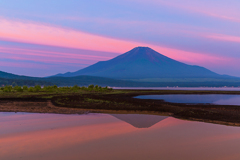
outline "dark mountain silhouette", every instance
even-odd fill
[[[1,71],[0,72],[0,78],[11,79],[34,79],[34,77],[30,77],[26,76],[16,75],[14,74]]]
[[[169,117],[165,116],[151,115],[139,114],[110,114],[113,116],[123,121],[128,123],[137,128],[148,128],[165,119]]]
[[[56,76],[69,77],[83,75],[87,75],[103,77],[119,79],[133,79],[156,78],[223,78],[228,76],[223,76],[213,72],[203,67],[185,64],[172,59],[165,56],[147,47],[137,47],[128,52],[110,60],[106,61],[101,61],[88,67],[75,72],[70,72],[63,74],[59,74]]]
[[[217,74],[207,69],[202,67],[189,65],[176,61],[158,53],[155,51],[147,47],[137,47],[130,51],[108,61],[99,62],[86,68],[73,73],[59,74],[56,76],[47,77],[43,78],[23,76],[13,74],[0,71],[0,85],[10,85],[12,84],[33,86],[38,84],[43,85],[71,86],[75,85],[86,86],[91,84],[103,86],[128,87],[164,87],[168,86],[171,87],[175,86],[184,87],[198,87],[203,86],[214,87],[233,86],[237,87],[240,86],[240,78]],[[155,81],[150,80],[155,78],[160,80]],[[146,81],[143,79],[151,79]],[[161,80],[165,78],[165,80]]]
[[[17,75],[5,72],[0,71],[0,86],[5,85],[12,85],[13,83],[19,85],[23,86],[24,85],[32,86],[37,85],[53,85],[53,83],[45,81],[44,82],[44,78],[31,77],[19,75]]]
[[[91,84],[97,85],[105,87],[105,86],[126,87],[165,87],[167,86],[172,87],[176,86],[183,87],[199,87],[203,86],[208,87],[221,87],[226,86],[230,87],[234,86],[236,87],[240,86],[240,80],[231,79],[227,80],[221,79],[223,80],[219,80],[196,82],[191,82],[186,80],[186,82],[139,82],[123,80],[120,80],[108,78],[92,76],[88,76],[82,75],[84,76],[68,77],[51,77],[45,78],[29,77],[13,75],[15,76],[8,78],[1,78],[1,74],[0,76],[0,86],[5,85],[12,85],[13,83],[21,86],[26,85],[30,86],[39,85],[48,85],[69,86],[77,85],[82,86],[87,86]]]
[[[49,85],[68,86],[78,85],[81,86],[87,86],[91,84],[102,86],[133,86],[138,87],[136,86],[141,86],[141,83],[130,81],[119,80],[101,77],[89,76],[82,75],[84,76],[68,77],[51,77],[43,78],[35,77],[21,76],[5,72],[0,72],[0,86],[3,85],[11,85],[14,83],[21,86],[26,85],[30,86],[39,85]]]

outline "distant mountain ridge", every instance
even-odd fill
[[[165,87],[167,86],[172,87],[176,86],[183,87],[200,87],[204,86],[213,87],[221,87],[226,86],[230,87],[232,86],[239,87],[240,85],[240,79],[216,79],[200,81],[193,81],[186,79],[186,81],[175,81],[153,82],[139,82],[127,80],[121,80],[101,77],[91,76],[85,76],[85,75],[73,77],[52,77],[42,78],[34,77],[20,76],[4,72],[0,72],[0,82],[0,86],[5,85],[12,85],[13,83],[21,86],[26,85],[30,86],[39,85],[48,85],[69,86],[77,85],[82,86],[87,86],[91,84],[102,86],[121,87]],[[5,77],[6,78],[2,78],[1,76]]]
[[[125,53],[110,60],[106,61],[101,61],[97,63],[85,68],[75,72],[70,72],[63,74],[59,74],[55,76],[68,77],[72,77],[81,75],[85,75],[102,77],[118,79],[133,79],[156,78],[223,78],[228,76],[220,75],[209,70],[203,67],[185,64],[172,59],[165,56],[147,47],[137,47]]]
[[[10,79],[17,79],[15,78],[20,79],[32,79],[33,77],[24,76],[12,74],[13,73],[9,73],[1,71],[0,72],[0,76],[1,78]]]
[[[36,77],[22,76],[0,71],[0,85],[12,85],[12,84],[33,86],[34,85],[47,85],[70,86],[76,85],[83,86],[87,86],[91,84],[103,86],[120,87],[172,87],[176,86],[183,87],[222,87],[224,86],[233,87],[231,86],[240,87],[240,78],[224,75],[220,75],[202,67],[189,65],[182,63],[167,57],[147,47],[137,47],[128,52],[110,60],[100,62],[73,73],[59,74],[55,76],[40,78]]]
[[[129,81],[119,80],[101,77],[89,76],[82,75],[84,76],[68,77],[49,77],[43,78],[35,77],[21,76],[5,72],[0,71],[0,86],[3,85],[11,85],[14,83],[21,86],[26,85],[30,86],[39,85],[49,85],[68,86],[78,85],[81,86],[87,86],[91,84],[103,86],[138,86],[138,84],[142,84],[141,83]]]

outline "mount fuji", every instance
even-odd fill
[[[157,52],[150,48],[146,47],[137,47],[133,49],[108,61],[101,61],[97,63],[85,68],[75,72],[70,72],[63,74],[59,74],[55,76],[64,77],[71,77],[83,75],[103,77],[107,78],[122,79],[127,79],[164,78],[226,78],[231,76],[220,75],[209,70],[203,67],[192,65],[185,64],[183,63],[167,57]]]

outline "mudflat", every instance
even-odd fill
[[[130,113],[147,114],[168,115],[176,118],[199,121],[235,126],[240,126],[240,106],[223,105],[201,104],[189,104],[171,103],[160,100],[137,99],[133,97],[141,95],[150,95],[173,94],[233,94],[240,95],[240,91],[189,91],[157,90],[116,90],[98,91],[94,90],[88,91],[80,91],[69,92],[50,92],[41,91],[32,93],[26,92],[19,93],[15,92],[9,93],[0,93],[0,112],[23,112],[46,113],[75,114],[83,114],[91,112],[94,113]]]

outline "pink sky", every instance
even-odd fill
[[[189,64],[200,65],[220,74],[226,74],[240,76],[238,71],[240,66],[237,62],[240,60],[239,53],[240,34],[238,30],[240,26],[239,7],[240,3],[232,1],[228,3],[224,1],[219,1],[217,6],[213,1],[184,0],[181,2],[174,0],[166,1],[162,0],[158,1],[154,0],[146,1],[141,0],[119,1],[112,2],[108,0],[94,2],[100,8],[93,10],[91,2],[76,2],[76,3],[60,1],[58,6],[53,10],[55,3],[51,2],[44,6],[41,2],[33,2],[29,1],[27,6],[16,1],[14,6],[7,3],[2,4],[2,9],[0,13],[0,57],[2,60],[2,71],[35,76],[46,76],[69,71],[75,71],[100,61],[108,60],[126,52],[137,46],[147,46],[162,54],[179,61]],[[25,67],[34,63],[38,63],[40,72],[37,74],[30,68]],[[14,70],[14,66],[10,67],[14,62],[17,67],[24,63],[30,63],[23,65],[22,69]],[[49,49],[50,46],[55,47],[65,48],[64,52],[58,49]],[[79,52],[70,52],[71,49],[79,49]],[[41,70],[41,65],[43,68],[49,67],[48,71]],[[36,48],[35,45],[43,46]]]
[[[226,64],[234,60],[230,58],[222,56],[215,56],[204,53],[191,52],[177,49],[173,48],[164,47],[157,45],[149,44],[141,42],[135,42],[128,40],[119,39],[102,36],[83,32],[57,26],[53,26],[44,24],[40,24],[31,22],[26,22],[16,21],[4,19],[0,19],[1,26],[0,27],[0,39],[5,40],[24,43],[31,43],[44,45],[48,45],[71,48],[100,51],[107,52],[120,53],[118,54],[124,53],[136,46],[146,46],[150,47],[159,52],[173,59],[192,64],[204,65],[205,64],[210,63],[213,65]],[[1,58],[9,58],[13,59],[37,61],[41,62],[62,63],[84,64],[89,65],[93,62],[108,60],[117,55],[115,54],[107,56],[109,57],[98,55],[87,55],[81,54],[63,53],[51,51],[44,51],[38,50],[7,47],[0,46],[0,50],[2,53],[6,53],[6,55],[2,55]],[[239,37],[235,37],[224,35],[205,35],[198,34],[199,36],[207,38],[220,40],[227,41],[235,41],[239,42]],[[87,63],[86,60],[91,60]]]

